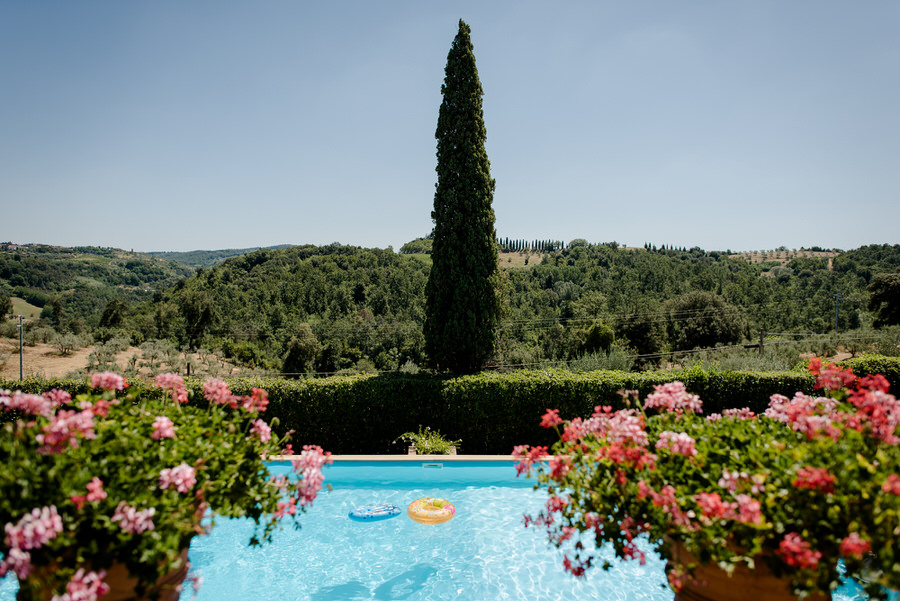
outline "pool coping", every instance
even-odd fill
[[[490,461],[504,461],[513,462],[517,460],[508,455],[409,455],[332,455],[331,457],[334,461],[347,462],[415,462],[428,461],[456,462],[475,461],[481,462]],[[269,458],[273,461],[289,461],[300,459],[300,455],[282,455]]]

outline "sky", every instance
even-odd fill
[[[461,19],[470,25],[481,84],[499,238],[602,242],[742,251],[820,246],[847,250],[870,244],[900,244],[900,3],[895,0],[576,0],[551,3],[526,0],[426,1],[122,0],[0,0],[0,241],[110,247],[139,251],[212,250],[290,244],[343,244],[399,250],[404,243],[429,234],[436,173],[435,132],[447,55]]]

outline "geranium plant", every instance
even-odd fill
[[[516,447],[518,473],[535,474],[538,487],[550,492],[546,506],[538,515],[526,516],[526,524],[545,528],[551,542],[565,550],[563,566],[577,577],[596,564],[608,569],[610,563],[599,559],[599,547],[608,543],[619,559],[643,561],[645,551],[652,548],[668,559],[668,582],[675,591],[697,582],[693,575],[698,566],[717,566],[729,574],[737,568],[764,569],[790,582],[790,590],[801,595],[813,592],[829,594],[846,576],[858,579],[872,598],[884,598],[900,585],[900,404],[888,391],[888,382],[881,376],[858,378],[850,372],[814,359],[810,367],[822,396],[809,396],[799,392],[791,399],[775,394],[763,416],[744,409],[703,416],[701,400],[678,382],[660,385],[640,404],[635,393],[624,393],[627,408],[597,407],[591,417],[562,420],[555,410],[548,410],[541,423],[561,433],[553,447]]]
[[[444,455],[449,454],[461,444],[462,440],[450,441],[438,431],[432,431],[429,426],[424,429],[420,426],[418,432],[407,432],[399,436],[394,442],[404,441],[412,444],[419,453],[427,455]]]
[[[256,525],[251,545],[270,540],[280,520],[288,515],[297,524],[297,516],[312,502],[323,483],[322,468],[331,458],[317,446],[305,446],[293,463],[296,478],[269,476],[265,462],[269,457],[292,452],[285,438],[273,435],[270,425],[262,418],[268,402],[266,391],[254,388],[250,396],[235,396],[223,380],[208,380],[203,386],[203,399],[190,400],[182,377],[164,373],[138,395],[119,375],[107,372],[91,376],[92,393],[75,396],[59,389],[40,395],[0,391],[0,411],[7,415],[0,431],[0,521],[2,526],[0,575],[15,574],[20,583],[19,599],[82,601],[100,598],[109,590],[107,571],[122,563],[134,580],[137,593],[159,595],[156,584],[170,573],[187,573],[186,551],[193,536],[206,533],[217,516],[252,518]]]

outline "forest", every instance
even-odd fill
[[[400,250],[365,248],[339,244],[260,249],[228,258],[200,256],[208,267],[190,267],[172,260],[109,249],[0,248],[0,302],[16,297],[40,308],[40,317],[27,323],[27,331],[47,336],[78,335],[83,341],[140,346],[156,340],[178,349],[218,353],[238,365],[263,373],[295,376],[374,371],[417,371],[427,364],[423,349],[424,289],[431,263],[426,246],[418,239]],[[580,369],[649,369],[708,348],[750,356],[777,353],[780,345],[798,341],[820,341],[829,334],[833,343],[855,348],[884,342],[896,330],[872,328],[897,323],[879,314],[889,315],[892,304],[871,310],[873,282],[894,278],[900,268],[900,245],[870,245],[825,256],[751,262],[726,252],[653,247],[623,248],[615,243],[592,244],[580,238],[567,243],[525,244],[541,253],[542,260],[512,267],[512,252],[500,252],[507,305],[498,350],[490,365],[497,370],[554,365]],[[0,335],[13,336],[15,325],[7,321]],[[795,343],[789,361],[801,350]]]

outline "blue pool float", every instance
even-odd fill
[[[392,504],[378,504],[374,505],[367,505],[361,506],[349,512],[350,519],[356,521],[376,521],[383,520],[395,517],[401,513],[400,507]]]

